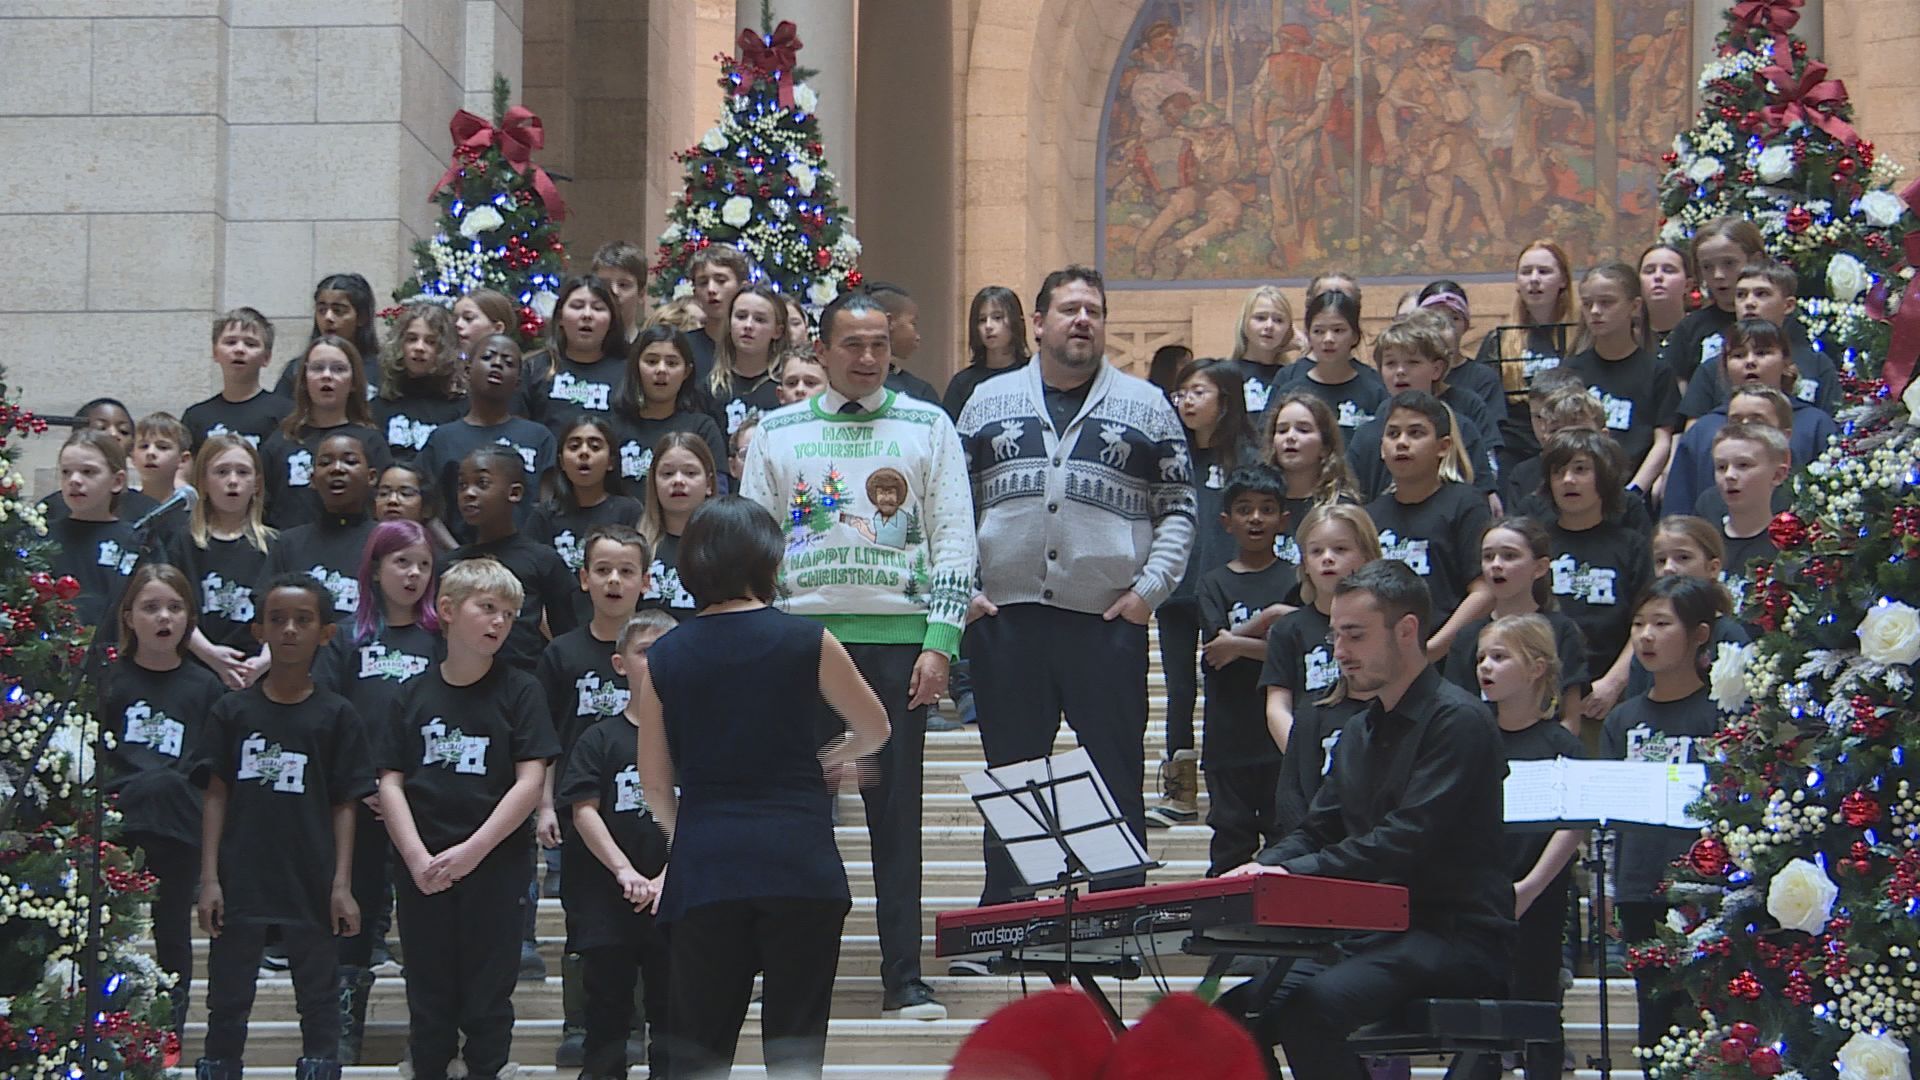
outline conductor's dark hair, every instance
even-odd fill
[[[680,581],[701,607],[749,596],[770,604],[775,596],[776,581],[785,546],[781,531],[771,514],[756,502],[735,494],[707,500],[693,512],[682,535],[678,558]]]
[[[834,325],[842,314],[859,315],[876,312],[884,316],[889,316],[887,308],[869,291],[857,289],[841,293],[824,307],[819,317],[820,343],[831,344]]]
[[[1333,585],[1333,595],[1337,597],[1357,593],[1369,594],[1382,613],[1384,621],[1389,629],[1408,614],[1416,616],[1420,636],[1424,641],[1432,612],[1431,593],[1425,581],[1406,564],[1396,559],[1380,559],[1367,564]]]
[[[265,625],[267,602],[273,592],[285,589],[298,590],[306,593],[314,599],[318,611],[323,621],[330,620],[334,601],[328,589],[312,576],[305,571],[289,571],[274,576],[260,592],[254,622],[260,625]]]

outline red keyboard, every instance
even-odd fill
[[[1093,893],[1075,898],[1071,941],[1075,957],[1092,959],[1134,957],[1182,950],[1215,953],[1243,944],[1252,952],[1290,945],[1311,946],[1362,933],[1404,931],[1408,924],[1408,893],[1402,886],[1301,875],[1261,875],[1174,883]],[[1064,900],[1054,898],[942,913],[936,918],[936,956],[1015,952],[1037,960],[1059,955],[1065,943]]]

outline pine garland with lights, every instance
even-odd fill
[[[509,107],[510,84],[498,75],[493,83],[493,118],[491,123],[464,110],[457,111],[450,124],[454,147],[451,164],[429,198],[441,208],[433,236],[414,242],[415,273],[393,293],[398,302],[426,300],[450,306],[466,291],[482,287],[501,292],[516,304],[521,342],[530,346],[538,340],[557,300],[556,290],[566,274],[565,249],[556,224],[566,213],[551,176],[529,157],[545,143],[540,119],[522,106]]]
[[[50,577],[44,511],[31,501],[17,463],[19,437],[46,432],[46,423],[17,405],[0,371],[0,614],[0,1076],[26,1078],[109,1076],[133,1079],[162,1077],[180,1052],[165,988],[172,981],[134,942],[146,936],[154,880],[118,842],[120,816],[109,808],[100,833],[98,880],[103,894],[98,975],[102,989],[90,1061],[87,1057],[89,894],[96,878],[93,834],[95,755],[100,733],[90,713],[92,691],[85,664],[92,629],[79,625],[70,602],[80,587],[71,577]]]
[[[817,312],[844,289],[859,286],[862,274],[854,267],[862,249],[837,195],[837,182],[826,161],[817,118],[818,95],[804,80],[814,72],[795,66],[795,55],[802,45],[792,22],[772,26],[769,8],[762,3],[763,33],[742,29],[738,56],[720,54],[725,107],[721,120],[697,144],[675,155],[683,168],[685,189],[671,206],[650,273],[650,293],[662,301],[692,293],[688,270],[693,257],[712,244],[730,244],[745,252],[753,266],[755,277]]]
[[[1748,217],[1760,228],[1770,254],[1795,269],[1800,279],[1798,313],[1815,347],[1827,351],[1842,374],[1854,374],[1858,357],[1887,357],[1892,330],[1886,316],[1907,289],[1920,254],[1904,241],[1920,223],[1909,203],[1920,200],[1913,190],[1898,195],[1887,189],[1902,172],[1854,129],[1846,89],[1792,32],[1803,0],[1741,0],[1729,7],[1717,50],[1699,78],[1702,106],[1692,127],[1676,137],[1661,190],[1663,240],[1683,244],[1702,223],[1721,216]]]

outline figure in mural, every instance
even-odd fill
[[[1331,257],[1366,275],[1423,274],[1442,254],[1459,273],[1505,274],[1509,236],[1537,232],[1560,236],[1580,263],[1654,229],[1659,157],[1687,117],[1692,5],[1685,0],[1295,0],[1144,0],[1114,75],[1102,135],[1101,257],[1111,279],[1253,283],[1313,272]],[[1593,71],[1595,26],[1612,27],[1611,71]],[[1595,85],[1606,79],[1616,88],[1609,116],[1594,113]],[[1605,146],[1614,160],[1595,160]]]

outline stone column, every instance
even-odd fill
[[[828,165],[838,181],[841,203],[854,215],[857,232],[859,221],[855,196],[856,40],[857,13],[855,0],[772,0],[773,24],[785,19],[795,22],[803,47],[799,52],[798,65],[818,71],[808,82],[820,97],[819,121]],[[737,27],[760,28],[760,0],[736,0]],[[737,43],[730,39],[726,49],[731,54],[736,53]]]

